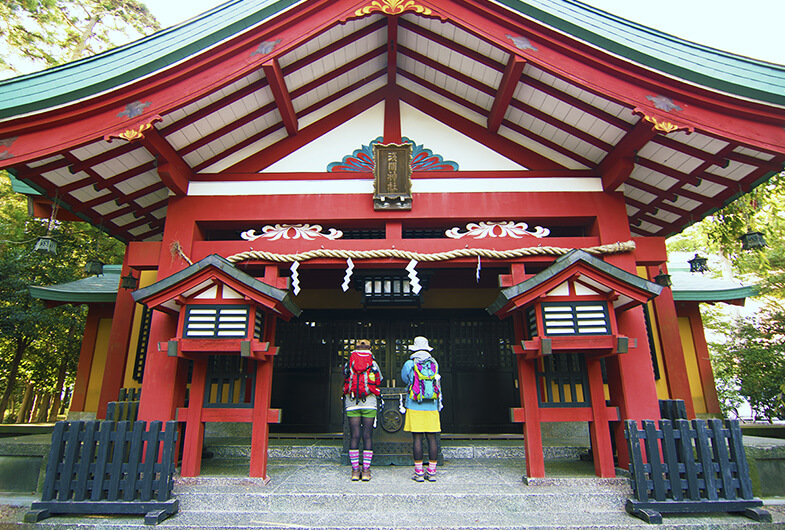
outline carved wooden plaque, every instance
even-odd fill
[[[374,160],[375,164],[374,171],[375,182],[374,187],[374,210],[410,210],[412,206],[411,183],[412,172],[411,168],[412,144],[391,144],[383,145],[374,143]]]

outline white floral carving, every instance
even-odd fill
[[[334,228],[330,228],[328,233],[322,233],[322,225],[298,224],[277,224],[264,226],[261,234],[257,234],[253,229],[244,232],[240,235],[244,240],[251,241],[262,238],[272,241],[280,239],[296,239],[313,240],[320,237],[332,240],[338,239],[343,236],[343,232]]]
[[[527,236],[541,238],[548,236],[551,230],[539,226],[535,227],[533,231],[529,231],[529,226],[522,222],[507,221],[505,222],[491,222],[469,223],[466,226],[467,232],[460,233],[460,227],[455,227],[446,231],[445,234],[448,238],[458,239],[468,236],[472,236],[476,239],[482,239],[488,237],[497,238],[509,237],[518,239]]]

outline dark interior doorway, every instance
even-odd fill
[[[386,310],[363,310],[359,311],[304,311],[298,319],[278,323],[276,342],[280,349],[274,365],[272,406],[283,410],[283,423],[270,426],[273,432],[301,433],[340,432],[342,428],[341,391],[342,385],[342,368],[357,339],[366,338],[372,341],[372,349],[385,379],[383,386],[400,385],[400,368],[409,356],[408,346],[415,336],[422,335],[428,338],[440,365],[444,397],[444,407],[441,418],[443,431],[450,433],[516,433],[521,427],[510,423],[509,408],[520,406],[519,395],[515,387],[516,371],[511,347],[513,335],[511,319],[500,321],[481,310],[449,311]]]

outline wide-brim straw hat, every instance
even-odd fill
[[[360,339],[356,342],[356,346],[359,347],[369,347],[372,345],[371,344],[370,340],[364,339]]]
[[[426,350],[427,351],[432,351],[433,348],[429,346],[429,342],[427,338],[420,336],[415,337],[413,344],[408,346],[409,350],[414,351]]]

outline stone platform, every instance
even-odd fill
[[[162,528],[193,529],[219,528],[262,529],[316,528],[321,529],[545,529],[565,528],[570,529],[652,528],[624,511],[624,503],[630,492],[626,478],[600,479],[593,476],[592,463],[578,460],[549,460],[546,464],[547,479],[524,483],[525,463],[519,459],[446,459],[445,465],[439,468],[437,482],[414,483],[411,479],[412,470],[407,466],[376,466],[371,482],[350,482],[348,468],[335,462],[275,458],[269,462],[270,483],[247,478],[247,463],[213,465],[206,461],[202,477],[177,478],[174,493],[180,501],[180,512],[157,526]],[[33,497],[0,498],[0,528],[9,530],[102,529],[118,530],[144,527],[142,518],[57,516],[32,525],[20,522]],[[680,516],[666,517],[662,529],[785,529],[785,515],[781,506],[767,507],[773,513],[773,524],[757,523],[738,515]]]

